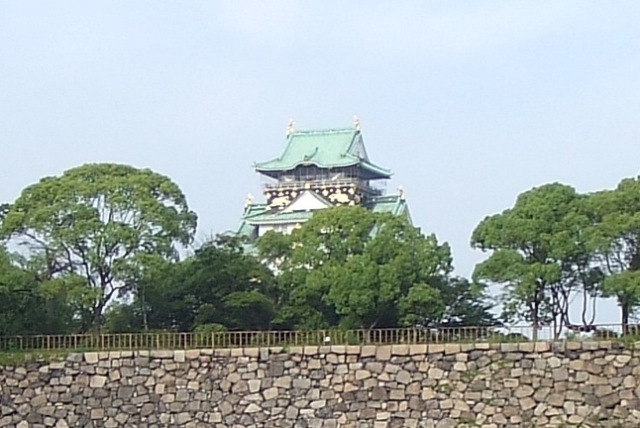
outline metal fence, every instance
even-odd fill
[[[508,342],[571,340],[589,341],[587,340],[640,339],[640,326],[627,326],[624,330],[620,324],[609,324],[571,330],[560,336],[550,326],[540,327],[534,330],[531,326],[522,326],[498,328],[492,327],[403,328],[362,330],[272,331],[192,332],[155,332],[111,334],[45,335],[21,336],[0,336],[0,352],[45,350],[58,351],[175,349],[191,349],[286,346],[394,344]]]

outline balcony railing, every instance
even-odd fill
[[[303,189],[307,186],[314,188],[336,187],[343,186],[349,186],[356,185],[357,188],[369,194],[376,195],[381,195],[384,191],[381,189],[375,188],[357,179],[341,179],[339,180],[319,180],[297,181],[288,182],[268,183],[263,186],[267,190],[296,190]]]
[[[110,334],[50,335],[18,336],[0,336],[0,352],[29,351],[45,350],[52,351],[87,351],[175,349],[204,349],[213,348],[314,346],[329,345],[374,345],[397,344],[507,342],[526,342],[535,339],[541,341],[571,340],[588,341],[636,339],[640,340],[640,328],[636,326],[627,326],[625,335],[620,325],[609,324],[592,327],[590,333],[571,333],[558,338],[554,336],[552,327],[541,327],[535,332],[531,326],[500,328],[482,327],[428,328],[408,328],[361,330],[274,331],[210,332],[167,332]]]

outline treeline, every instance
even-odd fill
[[[474,279],[499,284],[502,288],[503,320],[526,320],[534,326],[552,325],[557,336],[565,330],[585,332],[594,331],[596,318],[595,303],[598,298],[614,298],[620,308],[620,323],[625,333],[640,302],[640,182],[636,177],[622,180],[615,189],[582,194],[570,186],[557,183],[543,185],[519,195],[513,207],[499,214],[485,218],[473,232],[471,242],[474,247],[492,253],[488,259],[475,267]],[[582,304],[580,320],[571,320],[569,316],[570,305],[575,301]]]
[[[520,194],[512,208],[483,220],[472,233],[471,245],[490,254],[488,258],[477,266],[471,280],[454,276],[449,246],[409,225],[403,218],[368,211],[358,207],[339,207],[320,211],[290,236],[269,232],[250,247],[237,236],[218,235],[196,248],[192,247],[197,217],[188,207],[184,193],[168,178],[152,171],[114,164],[88,164],[70,170],[58,177],[48,177],[24,189],[17,200],[0,208],[0,282],[0,335],[61,334],[90,332],[187,331],[353,328],[365,329],[406,326],[491,326],[525,320],[535,326],[553,325],[558,335],[566,328],[588,332],[595,320],[592,304],[597,298],[616,297],[621,307],[621,322],[627,326],[640,300],[640,183],[635,179],[624,179],[616,189],[581,195],[568,185],[548,184]],[[577,294],[584,305],[581,319],[569,320],[569,308]],[[487,285],[500,285],[500,296],[488,296]],[[180,259],[178,255],[188,248],[191,255]]]

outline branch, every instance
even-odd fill
[[[90,282],[93,287],[97,286],[96,285],[95,280],[93,276],[92,270],[87,260],[86,254],[83,248],[81,246],[79,249],[81,259],[81,263],[83,266],[85,271],[85,275]]]

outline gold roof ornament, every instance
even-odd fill
[[[295,122],[293,118],[292,117],[289,121],[287,128],[286,136],[288,136],[292,134],[295,130]]]
[[[250,193],[249,193],[246,198],[245,201],[245,208],[251,205],[253,201],[254,198],[252,194]]]
[[[404,188],[400,185],[399,187],[398,185],[398,192],[400,200],[404,200],[405,198],[405,192]]]
[[[358,131],[360,131],[360,122],[357,116],[355,114],[353,117],[353,127]]]

